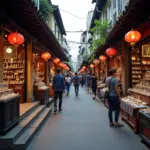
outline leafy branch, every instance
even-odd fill
[[[49,4],[48,0],[40,0],[40,11],[43,16],[45,19],[45,20],[49,20],[51,18],[49,18],[51,13],[56,9],[50,4]]]
[[[106,39],[108,34],[108,21],[104,21],[103,23],[99,20],[95,20],[94,22],[95,26],[90,30],[93,34],[93,35],[99,37],[97,38],[93,38],[92,45],[92,47],[90,48],[93,52],[94,51],[99,47],[97,46],[104,45],[106,43]]]

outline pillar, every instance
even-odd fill
[[[47,60],[45,63],[45,82],[48,87],[49,84],[49,62]]]
[[[3,75],[4,65],[3,67],[4,63],[4,41],[2,36],[0,36],[0,82],[4,81],[3,80],[3,79],[4,73]]]
[[[121,68],[122,68],[121,80],[122,86],[123,95],[124,97],[127,93],[128,87],[129,89],[130,75],[130,68],[129,64],[130,60],[129,61],[130,58],[129,51],[128,51],[126,46],[124,42],[123,41],[121,46],[122,52],[122,63],[120,64],[122,64]]]
[[[28,43],[30,44],[27,44],[27,61],[26,59],[27,63],[27,102],[32,102],[33,100],[33,83],[34,85],[33,81],[32,68],[32,45],[33,47],[32,43]]]

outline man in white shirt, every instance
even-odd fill
[[[65,82],[67,93],[68,96],[70,91],[71,78],[68,74],[65,78]]]

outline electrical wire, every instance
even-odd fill
[[[60,10],[71,15],[72,16],[79,19],[86,20],[88,18],[83,18],[75,15],[70,12],[63,9],[59,7]]]

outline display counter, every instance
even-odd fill
[[[20,111],[19,107],[20,101],[20,95],[15,93],[14,93],[12,89],[8,89],[8,85],[0,84],[0,135],[5,135],[14,125],[18,124],[20,115]]]
[[[142,142],[146,143],[150,148],[150,108],[149,108],[139,111],[139,115],[140,127],[140,135],[142,139]]]
[[[121,110],[122,114],[121,112],[122,120],[124,121],[132,127],[135,133],[139,133],[140,129],[140,126],[138,118],[138,111],[141,109],[147,108],[148,107],[146,103],[141,101],[140,99],[135,99],[135,98],[131,96],[127,96],[127,97],[121,99]]]

